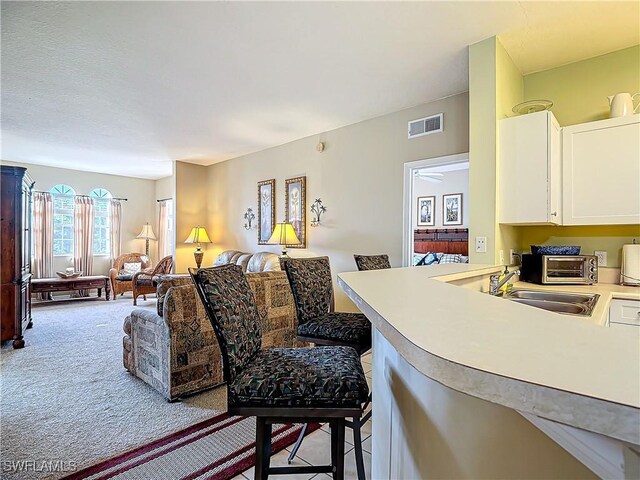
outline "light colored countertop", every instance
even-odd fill
[[[513,408],[640,445],[640,328],[637,335],[602,327],[611,297],[640,299],[640,291],[634,288],[609,285],[562,287],[566,291],[589,291],[602,295],[591,319],[557,314],[446,283],[455,280],[493,273],[500,267],[466,264],[434,265],[339,274],[338,282],[347,294],[407,361],[424,374],[453,388]],[[537,288],[529,283],[516,283],[518,288]],[[560,290],[556,286],[541,288]]]

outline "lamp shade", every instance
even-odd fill
[[[196,244],[205,243],[212,243],[209,237],[205,228],[200,226],[195,226],[191,231],[188,237],[183,243],[191,244],[196,243]]]
[[[301,243],[291,223],[285,222],[281,223],[276,224],[272,234],[267,243],[271,244],[288,245],[296,245]]]
[[[147,222],[142,228],[142,229],[140,233],[136,238],[155,240],[156,240],[156,237],[150,224]]]

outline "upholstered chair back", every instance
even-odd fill
[[[116,258],[112,267],[119,271],[123,269],[125,263],[141,263],[141,268],[142,270],[150,268],[152,265],[150,258],[144,254],[140,253],[124,253]]]
[[[280,262],[280,257],[274,253],[266,252],[259,252],[252,255],[247,265],[246,272],[248,273],[252,273],[268,271],[281,271]]]
[[[259,313],[253,293],[241,267],[237,265],[225,265],[197,270],[189,269],[217,338],[222,353],[224,380],[231,383],[261,349],[261,330]]]
[[[370,270],[387,269],[391,268],[390,262],[387,254],[383,254],[381,255],[354,255],[355,262],[359,271]]]
[[[332,310],[333,290],[330,266],[328,257],[317,257],[313,258],[287,258],[282,261],[290,283],[295,302],[299,324],[303,324],[311,319],[319,317]]]

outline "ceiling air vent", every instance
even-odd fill
[[[426,117],[408,122],[408,137],[409,139],[434,133],[443,132],[443,113],[431,116]]]

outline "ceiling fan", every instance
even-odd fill
[[[441,183],[443,180],[444,175],[443,173],[439,173],[433,172],[434,173],[425,172],[421,172],[417,170],[414,172],[414,176],[421,179],[434,183]]]

